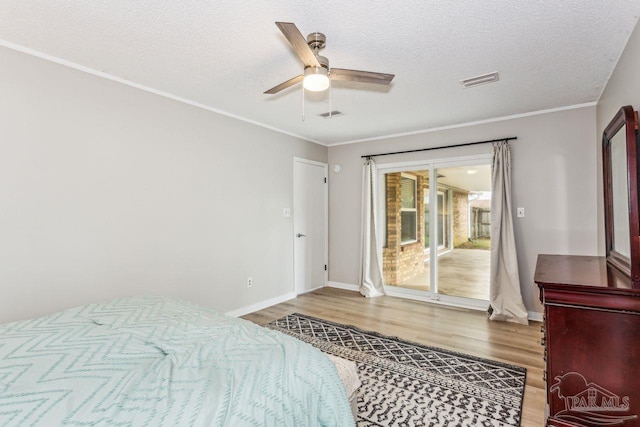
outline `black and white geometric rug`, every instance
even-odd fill
[[[525,368],[484,359],[410,342],[345,325],[295,313],[265,325],[309,343],[323,351],[356,362],[362,385],[358,393],[358,426],[519,426],[526,375]]]

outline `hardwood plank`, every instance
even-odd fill
[[[295,299],[243,316],[247,320],[263,325],[279,318],[296,312],[354,326],[407,340],[525,367],[527,371],[527,376],[522,415],[522,427],[538,427],[544,425],[545,387],[542,377],[544,368],[543,357],[543,348],[540,344],[540,323],[533,322],[528,326],[509,323],[489,321],[485,313],[477,311],[450,307],[394,297],[365,298],[356,292],[331,288],[324,288],[299,296]]]

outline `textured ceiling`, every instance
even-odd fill
[[[640,15],[640,1],[617,0],[451,1],[330,0],[319,2],[249,0],[245,1],[157,0],[0,0],[0,44],[24,50],[31,50],[202,105],[250,121],[329,145],[336,143],[410,132],[592,102],[596,102]],[[305,121],[301,120],[302,98],[299,84],[276,95],[262,95],[265,90],[302,72],[302,66],[274,21],[294,22],[305,36],[314,30],[327,34],[327,48],[321,53],[329,58],[332,66],[396,74],[390,87],[341,82],[333,84],[332,107],[345,115],[328,120],[316,116],[329,110],[328,93],[307,97]],[[494,71],[500,72],[500,82],[464,90],[458,80]]]

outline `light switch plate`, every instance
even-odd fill
[[[517,207],[517,217],[521,218],[524,217],[525,217],[525,209],[523,207],[519,207],[518,209]]]

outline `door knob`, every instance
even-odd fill
[[[298,233],[297,232],[296,237],[300,238],[301,237],[306,237],[306,235],[302,233]]]

